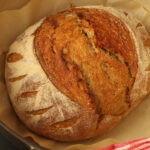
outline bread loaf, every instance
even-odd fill
[[[87,7],[73,8],[69,9],[43,19],[30,27],[22,33],[10,47],[6,60],[5,75],[7,87],[11,102],[16,112],[20,119],[28,128],[40,135],[62,141],[75,141],[89,138],[104,133],[112,128],[150,93],[150,38],[144,26],[133,16],[121,10],[116,10],[110,7],[96,6],[85,6]]]

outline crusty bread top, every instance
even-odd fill
[[[81,8],[76,9],[72,9],[47,18],[37,30],[35,34],[35,50],[42,66],[49,78],[58,89],[63,93],[83,107],[92,108],[97,106],[97,111],[104,115],[119,115],[128,109],[129,105],[129,94],[132,88],[137,70],[137,57],[134,42],[127,28],[120,19],[103,10]]]
[[[21,120],[30,128],[41,135],[64,141],[70,141],[84,139],[104,132],[111,128],[134,106],[141,101],[141,98],[148,94],[150,90],[149,82],[150,80],[149,76],[150,66],[149,62],[150,56],[148,41],[149,37],[143,25],[134,18],[125,12],[116,10],[112,8],[100,6],[93,6],[94,9],[81,8],[68,10],[42,20],[29,28],[21,35],[17,39],[11,46],[7,56],[6,67],[6,80],[9,93],[12,103]],[[141,90],[141,85],[144,89]]]

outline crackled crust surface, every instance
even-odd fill
[[[149,72],[150,70],[150,64],[148,60],[150,59],[149,48],[149,36],[142,24],[127,13],[122,11],[118,11],[112,8],[99,6],[93,6],[82,8],[75,8],[64,11],[52,16],[43,19],[29,28],[21,35],[17,39],[11,46],[6,59],[6,80],[9,93],[11,100],[16,112],[22,121],[31,129],[39,134],[62,141],[72,141],[84,139],[104,133],[113,127],[124,116],[138,104],[145,96],[149,94],[150,88],[149,82],[150,78]],[[142,85],[143,90],[139,90]]]
[[[94,108],[93,104],[97,105],[97,109],[104,115],[119,115],[128,109],[129,105],[129,93],[132,87],[137,70],[137,57],[134,42],[127,28],[120,19],[103,10],[90,9],[84,8],[78,8],[51,16],[45,20],[35,34],[35,50],[42,66],[49,78],[59,90],[83,107]],[[79,92],[81,96],[77,96]]]

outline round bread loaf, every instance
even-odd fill
[[[129,112],[149,94],[150,90],[150,38],[144,26],[134,17],[123,11],[114,9],[109,7],[96,6],[77,8],[72,8],[67,10],[43,19],[27,29],[24,33],[20,35],[10,47],[6,60],[6,64],[5,77],[11,102],[16,112],[20,119],[28,128],[41,135],[61,141],[73,141],[85,139],[102,134],[113,127]]]

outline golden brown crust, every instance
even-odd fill
[[[22,79],[26,77],[26,75],[21,75],[21,76],[10,78],[9,79],[10,82],[14,82]]]
[[[107,115],[118,115],[128,110],[130,99],[129,101],[130,92],[132,88],[137,70],[137,57],[134,42],[126,26],[118,18],[107,12],[94,9],[79,8],[77,9],[72,9],[47,18],[37,30],[35,33],[35,51],[42,66],[49,78],[57,88],[71,99],[84,107],[95,109],[96,106],[96,113]],[[77,96],[79,92],[81,96]]]
[[[45,108],[32,111],[26,111],[27,114],[34,115],[40,115],[46,112],[54,106],[50,106],[46,108]],[[36,92],[36,94],[37,94],[37,93]]]
[[[145,38],[144,44],[145,46],[150,47],[150,37],[146,39]]]
[[[12,53],[10,54],[9,54],[7,58],[7,62],[12,63],[10,62],[15,62],[20,60],[23,59],[23,56],[17,53]]]
[[[36,95],[38,91],[29,91],[31,92],[27,92],[21,93],[20,97],[23,98],[31,97]]]

